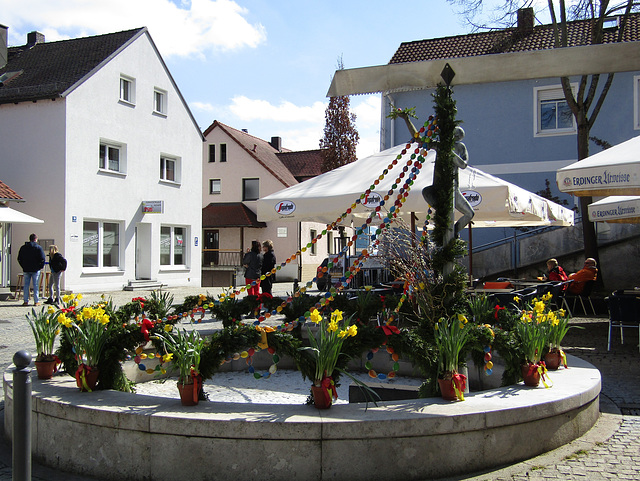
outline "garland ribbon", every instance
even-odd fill
[[[82,385],[83,389],[88,392],[93,392],[88,386],[86,379],[86,373],[94,369],[89,366],[84,365],[86,364],[80,364],[75,374],[75,376],[77,383]]]
[[[451,383],[452,391],[459,400],[464,401],[464,391],[466,388],[466,379],[467,379],[465,375],[454,372],[452,375]]]
[[[321,382],[321,387],[324,387],[323,391],[326,402],[330,405],[332,396],[334,400],[338,399],[337,391],[335,386],[335,382],[333,380],[331,376],[327,376],[325,375]]]
[[[567,359],[565,352],[560,347],[559,352],[559,353],[561,357],[564,368],[566,369],[568,368]]]
[[[198,373],[192,368],[191,367],[190,375],[193,381],[193,392],[192,394],[194,403],[198,403],[199,393],[200,387],[199,389],[198,383],[201,382],[202,376]]]
[[[54,368],[53,373],[56,374],[62,362],[60,358],[58,356],[54,355],[53,356],[55,362],[54,364]]]

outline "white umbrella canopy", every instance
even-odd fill
[[[5,206],[0,206],[0,222],[5,223],[44,223],[44,221],[15,210],[9,207]]]
[[[626,195],[640,195],[640,136],[638,136],[558,170],[556,177],[557,184],[560,191],[578,196],[603,196]]]
[[[332,223],[354,203],[373,183],[407,146],[400,145],[356,161],[260,199],[257,203],[257,215],[259,220],[265,222],[277,220],[310,221]],[[526,190],[472,167],[459,171],[459,188],[475,210],[474,227],[509,227],[547,225],[573,225],[573,212]],[[363,200],[342,222],[346,224],[368,216],[392,187],[396,183],[397,187],[383,208],[383,212],[392,206],[400,189],[410,172],[410,166],[404,178],[395,183],[417,144],[413,143],[407,152],[372,191],[368,198]],[[432,184],[436,153],[430,150],[398,215],[425,214],[429,207],[422,195],[422,189]]]
[[[588,209],[589,220],[593,222],[602,221],[620,223],[640,223],[640,196],[610,196],[593,203],[589,204]]]

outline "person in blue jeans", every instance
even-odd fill
[[[33,285],[34,299],[34,306],[40,305],[38,294],[40,272],[43,268],[46,260],[44,251],[41,246],[37,243],[38,238],[35,234],[31,234],[28,241],[20,248],[17,259],[23,270],[24,278],[24,301],[23,306],[29,306],[29,297],[30,285]]]

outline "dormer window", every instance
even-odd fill
[[[608,17],[603,20],[603,29],[606,30],[613,30],[618,29],[619,25],[619,20],[620,18],[616,16],[617,17]]]
[[[120,76],[120,93],[119,100],[122,102],[133,105],[135,104],[135,79],[125,76]]]

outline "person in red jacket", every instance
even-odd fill
[[[570,294],[578,295],[582,293],[586,282],[596,280],[597,276],[596,260],[592,258],[586,258],[583,269],[582,269],[576,273],[569,275],[569,279],[574,281],[569,286],[568,290]]]
[[[547,279],[550,281],[558,281],[563,282],[569,279],[567,275],[561,266],[559,266],[558,261],[554,258],[547,260],[547,266],[548,270]]]

